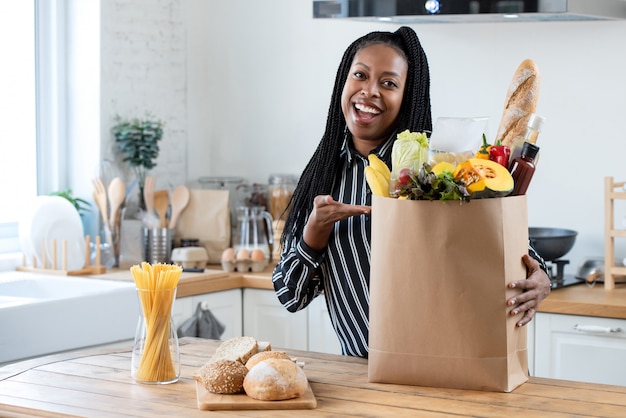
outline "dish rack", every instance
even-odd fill
[[[610,290],[614,289],[616,276],[626,276],[626,266],[616,266],[614,261],[615,259],[615,238],[626,238],[626,229],[621,229],[615,228],[615,215],[614,204],[616,200],[626,200],[626,191],[624,191],[625,182],[614,182],[613,177],[605,177],[605,228],[604,285],[605,289]]]
[[[30,272],[36,272],[46,274],[51,274],[72,276],[102,274],[106,272],[106,267],[101,264],[100,237],[96,236],[95,240],[96,256],[94,265],[91,264],[90,255],[90,237],[89,235],[86,236],[85,267],[78,270],[67,270],[67,244],[66,240],[61,240],[61,266],[57,266],[57,244],[56,239],[52,241],[53,254],[52,255],[52,266],[47,266],[45,256],[43,259],[43,265],[38,268],[36,257],[33,256],[32,263],[32,267],[27,267],[26,255],[24,254],[22,266],[15,267],[17,271]],[[43,244],[45,249],[45,241]]]

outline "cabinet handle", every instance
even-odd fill
[[[589,325],[579,325],[577,324],[573,327],[575,331],[583,332],[596,333],[603,333],[608,334],[621,333],[622,329],[618,327],[608,327]]]

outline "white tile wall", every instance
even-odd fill
[[[114,160],[124,169],[128,166],[122,162],[110,132],[114,116],[118,114],[124,117],[142,117],[148,111],[165,122],[164,135],[160,143],[161,151],[157,160],[157,165],[152,173],[157,179],[157,188],[172,187],[186,182],[187,107],[186,80],[186,28],[184,20],[183,0],[109,0],[101,2],[101,104],[102,134],[101,143],[103,159]],[[130,180],[135,178],[126,168],[125,173]]]

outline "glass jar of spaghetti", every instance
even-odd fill
[[[285,174],[270,174],[268,185],[269,205],[268,210],[274,220],[285,219],[287,214],[285,211],[293,194],[299,178],[295,175]]]

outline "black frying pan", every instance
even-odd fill
[[[532,246],[543,259],[547,261],[557,260],[569,252],[573,246],[577,235],[577,231],[567,229],[555,228],[533,227],[529,227],[529,238]]]

